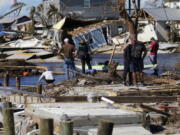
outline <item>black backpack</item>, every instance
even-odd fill
[[[131,57],[134,58],[141,58],[142,57],[143,45],[141,44],[137,44],[135,45],[131,45]]]
[[[88,55],[88,52],[89,50],[87,45],[80,45],[78,49],[78,55],[80,56],[84,56]]]

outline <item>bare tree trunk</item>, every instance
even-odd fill
[[[132,38],[137,39],[137,30],[135,29],[137,29],[135,24],[132,19],[129,15],[126,10],[125,5],[126,0],[118,0],[119,6],[119,10],[120,16],[124,19],[126,24],[127,24],[128,30],[132,37]],[[135,6],[136,9],[136,3],[135,2],[133,3]]]
[[[135,37],[137,41],[137,36],[138,32],[137,34],[138,24],[138,10],[136,2],[136,0],[132,0],[133,6],[135,10],[135,23],[134,21],[135,27]]]

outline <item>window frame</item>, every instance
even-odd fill
[[[86,8],[91,8],[91,0],[84,0],[84,4],[83,7]]]

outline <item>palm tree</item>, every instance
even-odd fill
[[[30,17],[32,21],[31,33],[32,32],[34,32],[35,28],[34,24],[35,26],[35,19],[36,9],[33,5],[33,8],[32,6],[30,11],[29,15],[30,13]]]
[[[33,5],[33,7],[31,7],[30,13],[30,17],[33,21],[34,19],[34,17],[36,13],[36,9]]]
[[[37,11],[38,12],[42,14],[44,10],[43,4],[39,4],[36,9]]]
[[[57,23],[60,18],[62,18],[62,16],[58,9],[58,7],[57,9],[54,5],[50,5],[49,9],[47,13],[48,17],[48,19],[52,21],[53,19],[53,23]]]

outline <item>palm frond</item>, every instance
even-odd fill
[[[14,4],[10,7],[13,8],[26,6],[26,4],[22,2],[18,2]]]

